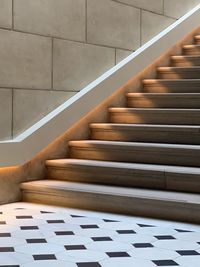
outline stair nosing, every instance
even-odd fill
[[[159,130],[165,132],[170,130],[171,131],[176,131],[181,130],[183,131],[200,132],[200,126],[192,125],[174,125],[156,124],[132,124],[114,123],[93,123],[89,125],[91,129],[97,129],[104,130],[102,129],[113,130],[118,129],[120,128],[128,130],[130,129],[130,130],[134,129],[135,130],[145,129],[149,131],[152,129],[152,131]],[[113,128],[113,129],[111,128],[112,126]]]
[[[179,113],[185,112],[192,113],[196,112],[200,112],[200,109],[195,109],[189,108],[191,109],[183,108],[150,108],[136,108],[120,107],[111,107],[107,109],[109,110],[107,111],[112,112],[117,112],[121,113],[131,111],[135,111],[152,112],[164,112],[162,113],[171,112],[181,112]]]
[[[134,92],[130,92],[126,94],[126,96],[131,98],[132,97],[140,97],[149,96],[153,96],[158,97],[156,96],[167,97],[179,96],[181,97],[200,96],[200,93],[184,93],[186,92],[180,93],[182,92],[178,93],[177,92],[175,93],[150,93],[140,92],[142,93]]]
[[[160,72],[169,71],[167,72],[172,71],[178,70],[191,71],[200,70],[200,66],[164,66],[162,67],[157,67],[157,71]]]
[[[200,151],[200,146],[198,145],[178,144],[160,143],[140,142],[129,142],[115,141],[89,140],[81,140],[75,141],[70,141],[68,142],[69,146],[79,147],[79,146],[88,148],[87,147],[88,144],[93,144],[101,146],[109,146],[116,147],[116,150],[118,146],[129,148],[133,147],[143,148],[151,148],[170,149],[179,149],[192,150],[196,150]]]
[[[58,168],[63,166],[63,169],[67,168],[66,167],[66,163],[68,167],[68,165],[67,160],[69,163],[69,167],[70,165],[79,166],[86,166],[103,167],[113,169],[116,167],[119,169],[127,169],[149,171],[179,173],[196,174],[200,175],[200,168],[196,167],[180,166],[169,165],[140,163],[133,163],[121,162],[97,160],[78,159],[74,159],[68,158],[67,159],[49,160],[46,161],[46,165],[49,167],[53,167]],[[65,161],[65,163],[62,163],[58,164],[59,162],[60,161]]]
[[[156,83],[200,83],[200,79],[180,79],[182,78],[178,79],[159,79],[155,78],[153,79],[143,79],[142,82],[143,84]]]

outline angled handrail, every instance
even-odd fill
[[[31,159],[49,144],[83,117],[90,111],[113,93],[122,86],[135,75],[140,72],[168,49],[176,43],[196,27],[199,27],[200,15],[200,4],[182,17],[141,47],[115,66],[106,72],[75,95],[47,115],[38,122],[14,139],[0,142],[0,167],[19,165],[23,164]]]

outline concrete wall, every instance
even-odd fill
[[[0,140],[9,139],[19,134],[64,101],[71,97],[78,91],[140,46],[200,2],[200,0],[58,0],[0,0],[0,60],[1,64],[0,73]]]

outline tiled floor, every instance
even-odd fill
[[[66,208],[59,208],[43,205],[23,203],[16,203],[12,204],[0,206],[0,267],[94,267],[146,267],[167,266],[200,267],[200,226],[188,224],[126,216],[78,210]]]

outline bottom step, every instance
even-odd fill
[[[23,199],[24,201],[41,203],[71,207],[76,208],[88,209],[101,211],[127,214],[139,216],[152,217],[190,222],[196,223],[200,223],[200,195],[187,193],[169,192],[157,190],[137,189],[100,185],[78,183],[50,180],[41,180],[21,184],[21,188],[23,191]]]

